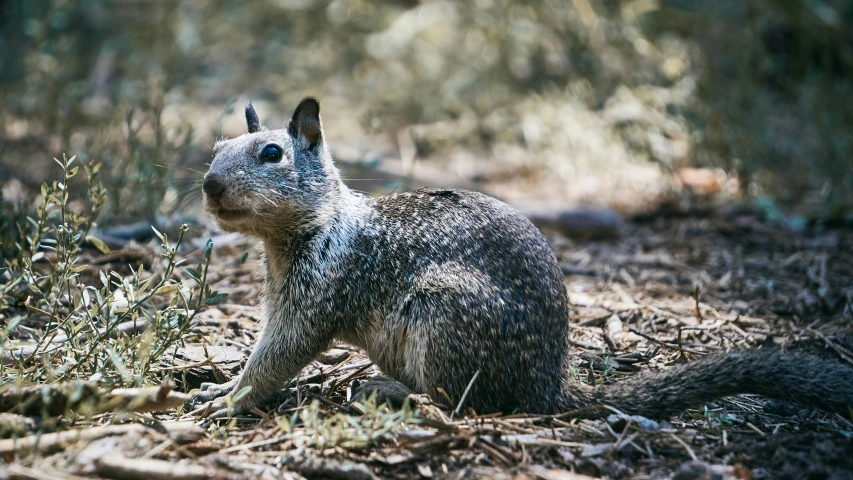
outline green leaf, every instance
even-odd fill
[[[80,382],[75,385],[69,398],[69,402],[73,404],[83,399],[86,392],[86,385],[82,382]]]
[[[189,276],[198,283],[202,283],[199,277],[200,276],[198,272],[194,269],[189,267],[183,269],[183,272]]]
[[[153,276],[151,277],[139,284],[138,290],[141,291],[147,290],[154,278]]]
[[[232,397],[232,401],[235,402],[239,401],[241,399],[250,393],[252,389],[252,385],[247,385],[241,389]]]
[[[212,305],[217,305],[221,303],[229,295],[226,293],[219,293],[213,292],[213,295],[203,302],[205,306]]]
[[[164,234],[160,232],[152,225],[151,227],[155,234],[161,241],[161,242],[165,243],[166,241]]]
[[[6,327],[6,330],[9,331],[13,329],[18,326],[19,323],[21,322],[22,318],[21,316],[17,316],[11,320]]]
[[[173,284],[169,285],[164,285],[158,288],[152,293],[153,295],[166,296],[171,295],[180,290],[181,286],[177,284]]]
[[[111,251],[107,244],[100,239],[92,235],[88,235],[84,238],[94,246],[97,250],[103,254],[107,254],[111,253]]]
[[[118,371],[124,381],[129,381],[132,377],[125,364],[121,357],[110,347],[104,347],[111,361]]]

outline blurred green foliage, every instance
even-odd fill
[[[739,173],[745,192],[752,196],[771,195],[783,202],[798,202],[809,196],[831,203],[850,202],[853,195],[853,103],[849,102],[853,69],[853,3],[845,0],[549,0],[530,2],[483,0],[464,2],[393,0],[300,0],[216,1],[0,0],[0,98],[5,132],[0,131],[0,167],[17,173],[29,152],[69,152],[104,162],[103,179],[114,202],[109,215],[126,220],[155,215],[179,166],[201,164],[216,132],[194,131],[191,105],[225,106],[240,98],[264,99],[287,112],[304,93],[333,98],[357,115],[366,131],[395,134],[409,126],[418,157],[429,158],[459,146],[485,156],[498,145],[515,145],[529,152],[531,164],[553,157],[569,163],[586,137],[621,141],[630,159],[659,162],[666,170],[688,165],[717,166]],[[592,158],[611,154],[592,142],[584,147]]]

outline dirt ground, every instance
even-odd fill
[[[840,416],[745,394],[701,406],[665,421],[651,422],[644,418],[587,420],[572,416],[537,416],[515,411],[512,415],[479,417],[470,410],[459,419],[445,406],[423,403],[419,421],[403,423],[387,408],[373,420],[394,424],[386,432],[374,433],[368,447],[355,441],[347,428],[297,422],[286,436],[281,425],[312,402],[318,419],[342,413],[360,414],[344,405],[356,383],[379,372],[362,352],[340,344],[307,367],[267,411],[223,424],[208,424],[183,440],[168,435],[170,421],[199,422],[201,410],[145,417],[153,429],[64,445],[60,449],[22,458],[8,467],[8,478],[71,478],[95,475],[112,478],[178,478],[503,478],[714,479],[853,479],[853,422]],[[804,351],[840,362],[853,363],[853,230],[816,227],[796,234],[776,228],[748,209],[716,209],[693,215],[650,214],[622,224],[615,239],[581,239],[545,232],[560,259],[572,305],[572,340],[579,379],[592,383],[612,382],[641,369],[660,369],[713,352],[772,347]],[[205,341],[180,350],[175,364],[185,366],[175,378],[180,389],[196,388],[202,381],[222,381],[237,374],[259,330],[260,259],[256,247],[239,237],[214,236],[216,261],[209,277],[215,289],[230,293],[226,302],[201,314],[196,330]],[[169,473],[130,469],[130,459],[117,466],[102,460],[93,461],[94,453],[106,451],[131,459],[172,461]],[[147,247],[127,247],[139,257]]]

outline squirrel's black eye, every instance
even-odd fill
[[[275,145],[269,145],[264,147],[260,153],[259,158],[262,162],[269,163],[275,163],[279,162],[282,158],[282,149]]]

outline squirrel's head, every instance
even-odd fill
[[[260,236],[274,235],[315,225],[329,215],[340,193],[340,178],[325,142],[319,114],[319,103],[311,97],[302,100],[297,107],[287,128],[269,130],[261,126],[258,116],[250,102],[246,106],[245,113],[249,132],[237,138],[217,142],[213,149],[213,161],[203,181],[203,188],[206,208],[224,230]]]

